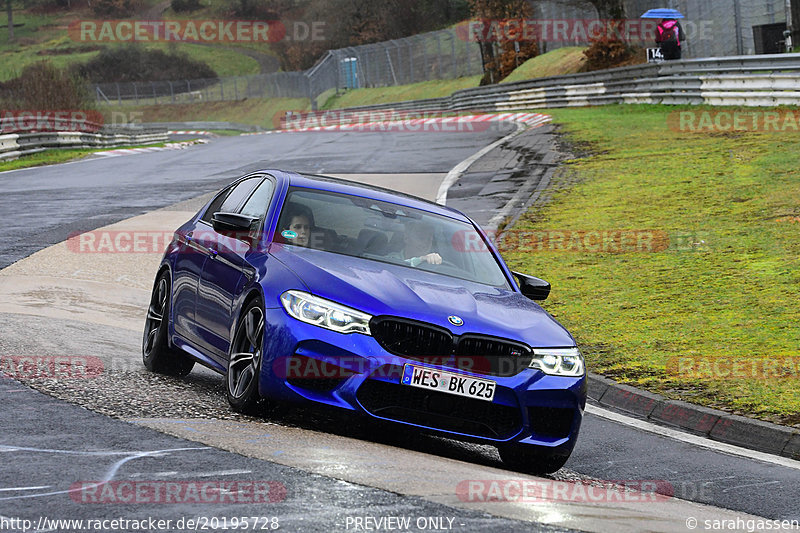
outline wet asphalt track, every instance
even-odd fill
[[[269,167],[320,173],[441,173],[509,131],[478,133],[454,133],[430,136],[417,134],[339,133],[287,134],[214,139],[211,144],[182,150],[109,158],[0,174],[0,205],[7,227],[0,237],[0,268],[64,239],[72,232],[88,230],[218,189],[246,171]],[[800,518],[800,470],[774,465],[699,448],[587,415],[578,447],[566,468],[582,474],[609,480],[643,479],[668,480],[676,489],[676,496],[772,518]],[[0,444],[17,448],[1,450],[5,463],[0,479],[2,487],[19,486],[20,478],[31,485],[53,485],[53,475],[72,480],[103,474],[102,462],[71,461],[68,466],[82,473],[64,476],[65,462],[52,460],[54,449],[83,449],[158,450],[198,446],[139,427],[122,424],[35,393],[6,379],[0,383],[3,404],[19,406],[0,415],[4,435]],[[339,508],[364,509],[364,514],[413,513],[419,515],[443,513],[447,508],[359,486],[340,487],[341,482],[310,478],[299,471],[213,449],[169,452],[186,471],[250,471],[269,479],[286,479],[290,494],[302,486],[318,505],[312,514],[328,525]],[[421,451],[498,466],[495,455],[484,449],[444,445],[434,439],[421,442]],[[41,499],[4,500],[0,492],[0,515],[43,515]],[[305,525],[302,499],[287,498],[282,515]],[[20,327],[5,331],[4,347],[34,343]],[[75,504],[63,499],[46,502],[49,515],[69,516]],[[459,510],[467,531],[487,530],[487,521]],[[297,424],[301,426],[326,430],[326,424],[311,417]],[[517,529],[523,525],[494,519],[497,530]],[[52,452],[23,451],[20,446]],[[205,394],[219,394],[212,385]],[[209,509],[209,513],[219,515],[225,510]],[[183,515],[198,514],[189,508]]]

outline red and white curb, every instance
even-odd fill
[[[212,132],[201,130],[178,130],[176,131],[168,131],[167,134],[170,135],[200,135],[214,137],[219,136]]]
[[[489,113],[448,117],[420,118],[348,123],[301,127],[242,134],[246,135],[260,135],[282,133],[307,132],[356,131],[383,131],[395,128],[411,131],[439,131],[443,132],[458,131],[471,131],[476,130],[475,125],[497,122],[511,122],[520,124],[529,128],[538,127],[552,120],[550,116],[537,113]],[[312,118],[305,121],[311,123]]]
[[[137,154],[173,150],[181,150],[197,144],[205,144],[209,142],[206,140],[199,139],[194,141],[189,141],[177,143],[168,143],[161,147],[145,147],[125,149],[117,149],[105,151],[94,152],[92,155],[106,157],[114,157]]]

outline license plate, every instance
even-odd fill
[[[496,383],[490,380],[478,379],[441,370],[405,364],[402,379],[402,384],[477,399],[488,401],[492,401],[495,393]]]

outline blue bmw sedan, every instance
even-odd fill
[[[262,400],[323,404],[458,439],[496,445],[504,462],[512,468],[533,473],[552,473],[564,464],[575,446],[585,406],[586,380],[584,361],[571,334],[534,301],[547,298],[551,286],[539,278],[510,271],[485,233],[461,212],[401,193],[344,180],[273,170],[252,173],[227,186],[175,233],[157,272],[143,335],[143,363],[151,371],[180,376],[188,373],[197,362],[225,375],[229,403],[235,411],[252,412]]]

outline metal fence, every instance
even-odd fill
[[[443,30],[395,40],[328,51],[313,67],[305,71],[290,72],[212,79],[100,84],[92,86],[99,102],[109,104],[149,104],[236,100],[247,98],[294,97],[314,99],[330,89],[393,86],[438,79],[453,79],[482,73],[482,64],[479,46],[474,42],[469,42],[453,30]]]
[[[209,101],[234,101],[249,98],[280,97],[308,97],[309,79],[301,72],[280,72],[272,74],[211,79],[147,82],[109,83],[93,85],[93,91],[99,103],[112,104],[144,104],[187,103]]]
[[[636,19],[647,10],[655,8],[671,8],[679,10],[686,18],[681,22],[688,36],[682,49],[685,58],[720,57],[755,54],[757,50],[754,38],[754,26],[786,22],[786,0],[625,0],[628,19]],[[536,19],[592,19],[597,17],[597,12],[591,3],[583,0],[542,0],[534,3]],[[587,45],[586,40],[576,40],[568,43],[560,42],[544,43],[543,49],[549,50],[566,46]]]
[[[446,97],[346,108],[347,112],[370,111],[393,111],[412,110],[417,113],[427,111],[461,113],[474,111],[508,113],[510,119],[512,112],[541,108],[567,107],[612,104],[656,104],[675,105],[702,104],[714,106],[733,106],[766,107],[800,105],[800,54],[787,54],[734,56],[725,58],[689,59],[647,64],[590,72],[543,78],[464,89]],[[798,121],[794,118],[785,128],[796,131]]]

